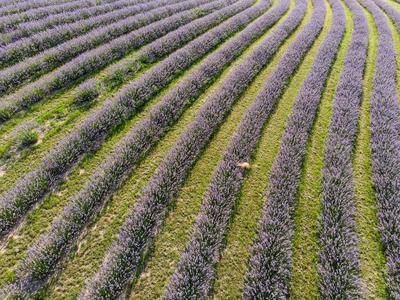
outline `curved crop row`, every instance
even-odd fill
[[[80,9],[76,11],[51,15],[43,19],[25,22],[17,25],[14,30],[4,33],[0,35],[0,42],[7,44],[32,35],[41,31],[47,30],[63,24],[74,23],[80,20],[108,13],[118,9],[120,9],[136,5],[141,1],[123,0],[119,0],[112,3],[107,3],[92,7]]]
[[[71,202],[60,216],[53,222],[52,229],[41,237],[39,241],[28,252],[27,258],[23,262],[20,269],[19,290],[25,290],[24,286],[31,286],[33,282],[45,279],[83,228],[110,193],[120,185],[123,179],[129,171],[146,153],[168,129],[175,120],[177,120],[187,106],[208,86],[222,69],[240,53],[251,40],[237,48],[237,41],[233,41],[207,59],[195,73],[183,81],[166,95],[162,101],[150,112],[150,116],[144,120],[131,131],[117,146],[115,151],[101,166],[102,171],[97,170],[82,190]],[[184,51],[189,55],[198,47],[205,47],[212,48],[228,36],[258,15],[271,4],[267,3],[256,8],[252,9],[253,13],[248,12],[221,26],[206,38],[203,38]],[[253,31],[249,35],[256,35],[257,33]],[[214,65],[217,60],[218,66]]]
[[[326,10],[324,0],[316,0],[314,4],[314,10],[310,21],[298,35],[289,47],[280,61],[277,68],[267,80],[265,85],[260,93],[251,105],[231,140],[222,160],[219,162],[204,198],[204,202],[194,227],[193,233],[164,295],[164,299],[190,299],[195,298],[206,299],[211,288],[215,274],[214,267],[218,262],[224,236],[233,211],[234,202],[244,180],[245,168],[241,168],[241,163],[248,162],[255,149],[265,123],[288,82],[322,29]]]
[[[400,11],[395,9],[394,7],[385,1],[381,0],[375,0],[375,3],[382,9],[387,13],[390,18],[394,23],[399,33],[400,33]]]
[[[55,71],[24,87],[16,93],[4,99],[3,103],[0,103],[0,123],[8,120],[16,113],[27,108],[51,95],[60,89],[69,85],[81,77],[105,66],[114,60],[121,58],[132,50],[140,47],[147,43],[151,42],[199,17],[199,10],[206,14],[219,9],[227,3],[231,3],[237,0],[218,0],[184,12],[177,14],[154,23],[116,39],[109,43],[85,53],[72,60]],[[200,5],[208,0],[190,0],[192,6]]]
[[[361,0],[361,2],[372,14],[376,24],[378,33],[378,43],[375,72],[373,83],[373,88],[370,99],[371,131],[372,178],[377,201],[379,228],[387,262],[388,282],[388,288],[391,298],[396,299],[400,298],[400,200],[400,143],[399,136],[400,124],[399,117],[400,113],[396,88],[398,83],[396,76],[396,57],[391,29],[383,12],[372,2],[368,0]]]
[[[93,6],[93,3],[89,1],[83,1],[77,0],[72,2],[68,2],[64,4],[46,7],[36,8],[38,9],[29,10],[26,12],[0,16],[0,32],[4,32],[13,28],[18,24],[27,21],[40,19],[52,14],[55,14],[69,11],[73,11],[82,8]]]
[[[254,243],[248,271],[246,275],[243,295],[244,299],[283,299],[289,297],[291,273],[291,266],[292,254],[291,243],[294,227],[293,218],[302,165],[306,151],[308,136],[314,121],[327,78],[333,63],[345,30],[345,15],[343,6],[339,1],[335,0],[331,1],[333,11],[333,20],[329,33],[318,51],[312,67],[301,87],[293,107],[292,112],[287,121],[279,152],[274,162],[270,176],[266,196],[268,200],[265,204],[262,216],[259,222],[257,236]]]
[[[149,36],[154,31],[159,32],[158,28],[153,28],[168,17],[174,16],[181,19],[185,16],[188,18],[187,14],[197,16],[202,12],[200,11],[193,11],[187,12],[187,10],[192,9],[201,4],[207,3],[207,0],[191,0],[175,3],[180,0],[166,0],[174,4],[158,8],[145,13],[129,17],[109,26],[84,34],[50,49],[46,50],[35,56],[27,59],[0,72],[0,92],[5,93],[16,88],[28,80],[50,71],[81,54],[100,45],[109,46],[117,40],[119,44],[127,42],[132,35],[137,35],[145,30],[149,31]],[[212,5],[213,1],[208,5]],[[136,32],[134,30],[142,30]]]
[[[78,125],[73,132],[65,137],[45,158],[42,164],[38,169],[27,174],[18,182],[14,188],[4,194],[0,203],[0,235],[4,235],[27,211],[35,203],[65,174],[82,155],[92,150],[95,145],[100,143],[115,127],[131,117],[144,103],[152,97],[182,71],[187,68],[213,48],[216,42],[226,34],[233,33],[238,30],[248,22],[259,15],[269,6],[267,5],[259,5],[242,13],[232,21],[224,23],[207,34],[193,41],[147,72],[137,80],[133,82],[108,101],[85,120]],[[203,47],[208,44],[210,48]]]
[[[112,11],[104,15],[97,16],[90,18],[71,24],[62,25],[52,29],[47,30],[31,37],[20,40],[2,47],[0,50],[0,67],[8,66],[22,60],[23,58],[30,57],[47,49],[55,46],[66,41],[90,32],[91,35],[96,34],[96,31],[101,31],[104,26],[111,24],[123,19],[161,7],[177,3],[182,1],[176,0],[161,0],[159,1],[152,1],[144,4],[125,7],[121,9]],[[107,28],[105,31],[112,37],[114,33]],[[131,28],[136,30],[136,27]]]
[[[185,179],[202,151],[226,117],[233,105],[255,77],[269,61],[272,56],[283,42],[298,25],[304,16],[307,7],[306,0],[296,1],[296,5],[289,17],[279,24],[257,48],[253,51],[249,57],[234,69],[223,82],[218,90],[208,98],[205,104],[200,110],[196,118],[178,140],[164,158],[147,185],[137,203],[129,213],[116,240],[108,251],[99,270],[88,283],[81,295],[81,299],[101,299],[109,297],[116,298],[122,293],[128,282],[138,269],[142,255],[151,242],[166,216],[170,202],[181,187]]]
[[[351,42],[344,63],[344,67],[335,94],[333,105],[333,111],[325,148],[324,160],[325,164],[323,171],[322,216],[319,237],[320,246],[319,265],[320,282],[319,289],[321,299],[357,299],[361,297],[360,269],[357,230],[356,232],[353,178],[352,154],[355,144],[360,106],[363,93],[363,76],[367,58],[368,40],[368,27],[365,15],[358,3],[352,0],[345,0],[353,13],[354,23],[354,29]]]

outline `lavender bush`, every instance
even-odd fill
[[[100,37],[106,37],[105,42],[112,38],[121,34],[137,28],[142,24],[147,23],[135,22],[135,26],[120,29],[116,23],[121,20],[125,27],[127,22],[122,19],[130,18],[140,13],[143,13],[161,7],[179,2],[179,0],[159,0],[143,4],[130,6],[110,12],[104,15],[97,16],[80,21],[73,24],[62,25],[55,28],[44,31],[29,38],[22,39],[16,42],[3,46],[0,50],[0,67],[8,66],[20,61],[24,58],[30,57],[47,49],[74,38],[82,35],[88,33],[84,38],[92,37],[101,32]],[[88,41],[89,46],[96,46],[99,42],[98,36],[93,44]],[[136,16],[140,21],[140,17],[146,18],[146,15]],[[113,23],[111,30],[108,26]],[[65,43],[63,47],[68,47]],[[116,33],[116,28],[118,28]]]
[[[142,255],[151,242],[162,223],[168,210],[168,206],[183,184],[187,176],[197,159],[227,115],[234,104],[256,76],[269,61],[272,56],[287,37],[297,26],[304,15],[307,6],[305,2],[299,1],[289,17],[279,24],[253,52],[248,58],[234,69],[222,83],[219,89],[212,95],[208,99],[197,115],[196,119],[191,123],[164,158],[143,192],[143,196],[138,199],[137,203],[129,213],[116,240],[108,252],[99,270],[92,279],[88,281],[88,285],[81,294],[81,299],[93,299],[116,298],[120,296],[129,281],[138,269]]]
[[[265,10],[268,5],[263,4],[245,11],[230,21],[222,24],[203,36],[195,40],[173,54],[167,59],[144,74],[139,80],[135,81],[106,103],[80,124],[51,151],[38,169],[29,173],[18,182],[14,188],[2,195],[0,206],[0,235],[4,235],[29,209],[36,202],[52,187],[56,186],[58,181],[74,164],[84,154],[92,150],[119,124],[131,117],[137,110],[141,106],[174,78],[178,75],[179,71],[186,69],[219,43]],[[233,44],[230,49],[232,51],[240,45]],[[196,89],[196,81],[194,81],[194,92]],[[208,62],[214,67],[214,62]]]
[[[185,109],[222,70],[224,66],[233,60],[254,38],[262,33],[266,28],[253,25],[214,54],[207,58],[196,71],[171,90],[159,104],[151,111],[149,116],[136,126],[132,130],[117,146],[113,152],[89,180],[87,184],[65,209],[63,213],[55,220],[50,231],[42,236],[39,241],[28,252],[27,257],[19,269],[19,280],[13,288],[19,291],[27,291],[40,286],[53,270],[56,264],[85,225],[108,195],[119,186],[132,168],[147,152],[150,147],[155,144],[168,129],[179,117]],[[209,43],[214,43],[216,38],[225,38],[229,36],[226,30],[232,30],[235,26],[234,22],[248,22],[264,11],[271,3],[263,3],[236,17],[216,30],[205,39],[199,40],[197,46],[203,46]],[[262,22],[269,27],[273,22],[270,14],[268,14],[257,22]],[[288,6],[288,0],[283,6]],[[238,40],[244,43],[238,45]],[[275,17],[275,21],[279,18]]]
[[[262,216],[259,221],[257,236],[253,246],[249,269],[245,277],[245,283],[243,295],[243,299],[285,299],[289,297],[291,273],[292,248],[291,243],[294,228],[293,215],[300,178],[301,170],[306,151],[308,136],[315,119],[316,112],[323,92],[325,83],[328,77],[345,30],[345,16],[342,4],[336,0],[330,1],[333,11],[333,19],[331,27],[326,38],[319,49],[311,69],[300,89],[291,113],[286,123],[286,127],[282,139],[279,152],[273,164],[269,180],[266,196],[268,200],[265,205]]]
[[[185,250],[164,295],[164,299],[203,299],[207,298],[215,276],[214,266],[217,264],[228,224],[234,208],[234,203],[244,178],[245,170],[240,163],[249,161],[260,137],[262,128],[273,109],[279,97],[283,92],[288,82],[322,29],[326,10],[324,1],[316,0],[313,13],[310,21],[296,37],[285,53],[275,70],[267,80],[260,93],[250,107],[239,125],[214,173],[213,177],[204,198],[204,202]]]
[[[400,148],[399,133],[400,127],[398,98],[396,89],[398,82],[396,75],[396,56],[391,29],[383,12],[371,0],[361,0],[361,2],[372,14],[377,27],[378,45],[373,86],[370,100],[371,132],[372,179],[374,186],[378,211],[378,221],[381,239],[386,257],[388,288],[391,299],[400,299],[400,191]]]
[[[90,102],[99,96],[100,90],[99,82],[95,79],[91,79],[89,80],[84,82],[78,87],[78,91],[75,97],[74,102],[74,103],[79,105],[84,104]]]
[[[366,63],[368,44],[368,25],[363,11],[357,2],[350,0],[345,0],[354,15],[354,29],[344,64],[343,70],[335,93],[332,116],[325,148],[323,176],[322,211],[321,226],[319,236],[320,247],[319,260],[319,269],[320,279],[319,292],[322,299],[360,299],[362,291],[361,286],[358,241],[356,229],[355,216],[352,157],[357,131],[357,126],[359,115],[359,107],[362,99],[363,83],[363,76]]]
[[[46,50],[35,56],[22,61],[15,65],[0,71],[0,92],[5,93],[21,85],[27,80],[31,80],[43,74],[52,70],[80,54],[97,46],[104,44],[103,47],[111,48],[114,43],[118,44],[120,49],[122,47],[121,43],[126,44],[131,39],[133,34],[137,39],[139,34],[145,35],[142,39],[149,35],[154,35],[159,32],[163,32],[160,23],[166,18],[171,16],[177,19],[174,23],[167,23],[171,25],[179,26],[179,20],[190,17],[187,14],[197,15],[195,11],[185,12],[187,10],[192,9],[198,5],[206,3],[206,0],[191,0],[155,9],[149,12],[129,17],[109,26],[98,30],[93,33],[90,32],[61,44],[56,47]],[[180,0],[165,0],[172,3]],[[99,51],[97,48],[92,51]],[[142,31],[132,31],[137,29]],[[87,53],[82,54],[87,56]],[[181,14],[176,13],[181,12]]]

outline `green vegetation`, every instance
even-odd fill
[[[74,85],[63,88],[44,101],[38,102],[27,111],[21,111],[0,126],[0,195],[9,190],[25,174],[35,169],[46,155],[63,137],[107,100],[159,62],[151,64],[139,63],[140,48],[129,52],[124,58],[109,63],[107,67],[82,77]],[[136,202],[165,155],[198,114],[200,109],[232,71],[250,56],[251,52],[286,18],[294,8],[295,0],[291,0],[289,9],[277,23],[254,42],[218,76],[216,80],[189,107],[179,119],[121,183],[80,236],[76,244],[63,259],[57,272],[35,298],[40,299],[76,299],[86,282],[98,269],[108,249],[117,235],[129,210]],[[312,0],[308,0],[309,9],[300,25],[279,48],[275,55],[243,94],[198,160],[174,201],[167,217],[142,263],[140,273],[126,290],[129,299],[160,299],[184,250],[215,168],[244,114],[262,88],[297,35],[310,20],[313,11]],[[264,193],[267,187],[272,165],[279,150],[282,135],[300,87],[311,69],[318,50],[331,28],[333,13],[327,0],[327,11],[323,29],[290,81],[264,128],[239,195],[216,270],[216,276],[211,297],[215,299],[240,299],[253,241],[256,235],[257,223],[266,199]],[[292,279],[290,291],[292,299],[318,299],[318,234],[321,209],[322,171],[324,164],[324,148],[332,113],[333,98],[342,70],[354,27],[352,13],[342,0],[346,14],[346,31],[326,85],[309,139],[301,177],[297,206],[294,214],[295,228],[293,243]],[[198,68],[211,52],[176,78],[140,109],[135,116],[115,128],[105,140],[99,141],[99,148],[83,157],[58,186],[44,197],[9,235],[0,240],[0,287],[14,281],[16,268],[26,254],[28,249],[52,223],[124,136],[158,104],[164,95]],[[367,299],[388,299],[385,258],[378,229],[377,206],[372,180],[370,138],[370,98],[373,86],[377,49],[377,29],[372,15],[364,8],[368,22],[369,43],[356,145],[353,160],[356,203],[356,222],[359,239],[361,274]],[[397,93],[400,101],[400,33],[390,20],[397,57]],[[393,0],[383,0],[399,10],[400,4]],[[230,38],[212,51],[219,49],[234,37]],[[115,71],[122,64],[126,70]],[[280,1],[273,0],[272,8]],[[205,14],[199,8],[199,15]]]

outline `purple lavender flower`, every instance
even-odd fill
[[[238,21],[231,23],[223,24],[174,53],[160,64],[151,69],[138,79],[120,91],[115,97],[111,98],[81,123],[77,125],[76,129],[59,142],[57,146],[45,157],[43,163],[38,169],[28,173],[25,177],[21,178],[14,188],[0,196],[0,236],[4,235],[29,209],[31,205],[39,201],[49,188],[57,185],[63,174],[72,167],[82,155],[94,149],[113,128],[133,115],[147,100],[151,98],[183,70],[187,68],[219,43],[225,37],[224,32],[233,33],[250,20],[262,12],[262,8],[258,6],[248,17],[245,13],[245,20]]]
[[[266,82],[260,93],[248,110],[231,140],[222,160],[219,162],[205,196],[202,208],[195,224],[193,233],[190,238],[188,246],[183,254],[176,270],[164,295],[164,299],[178,299],[207,298],[215,275],[214,266],[218,262],[223,240],[233,209],[235,200],[244,179],[245,167],[241,162],[249,161],[260,137],[262,128],[291,77],[322,29],[326,9],[323,1],[315,1],[315,7],[310,21],[296,37],[294,41],[289,47],[280,61],[278,66]]]
[[[319,264],[320,283],[319,290],[322,299],[360,299],[362,292],[360,274],[359,254],[355,218],[352,155],[355,143],[360,105],[362,99],[363,77],[367,57],[368,39],[368,27],[364,13],[358,3],[352,0],[345,0],[354,15],[354,29],[351,42],[345,59],[344,66],[335,94],[333,106],[333,112],[325,148],[325,165],[323,171],[322,216],[319,238],[320,245]]]
[[[339,0],[330,1],[333,11],[333,18],[332,25],[327,36],[319,49],[311,69],[301,87],[293,107],[292,112],[287,121],[279,152],[274,162],[271,172],[266,195],[266,201],[262,216],[259,221],[258,233],[252,251],[249,269],[245,277],[245,283],[243,295],[243,299],[285,299],[289,297],[291,275],[292,253],[292,238],[294,229],[293,218],[302,165],[306,152],[308,136],[315,119],[316,112],[323,92],[325,83],[328,77],[345,30],[345,16],[343,7]]]
[[[126,285],[136,271],[143,253],[150,243],[164,219],[174,195],[178,192],[197,159],[227,115],[234,104],[255,77],[269,61],[279,47],[301,21],[307,8],[306,1],[299,1],[289,17],[279,24],[245,61],[236,67],[222,83],[219,89],[209,97],[195,119],[177,141],[164,158],[143,192],[143,196],[139,199],[128,215],[116,240],[108,252],[97,274],[88,283],[88,287],[82,292],[81,299],[116,298],[122,293]],[[278,21],[284,11],[277,6],[264,16]],[[254,27],[262,29],[260,19],[245,29],[253,33]],[[286,5],[280,1],[279,6]]]
[[[373,86],[370,101],[371,105],[370,109],[371,121],[370,125],[371,131],[372,178],[376,194],[378,213],[378,221],[381,239],[386,257],[388,288],[391,299],[400,299],[400,149],[399,132],[400,128],[399,117],[400,113],[396,88],[398,83],[396,71],[396,56],[391,29],[383,12],[371,0],[359,0],[371,12],[375,21],[378,33],[378,45]]]
[[[10,288],[16,293],[23,292],[27,293],[40,287],[52,273],[59,260],[94,213],[102,204],[110,193],[118,187],[134,165],[146,154],[148,149],[157,142],[173,122],[177,120],[187,106],[198,97],[228,63],[235,59],[239,53],[268,27],[272,25],[274,21],[267,14],[266,17],[259,20],[257,24],[264,23],[265,27],[259,27],[251,26],[245,34],[241,34],[215,53],[210,55],[191,76],[185,79],[167,94],[160,104],[151,111],[149,117],[140,123],[119,143],[114,151],[94,174],[83,189],[71,202],[60,216],[53,222],[51,230],[42,236],[40,240],[28,251],[28,255],[19,268],[18,283]],[[259,15],[269,7],[270,3],[262,3],[249,9],[209,32],[200,39],[184,50],[188,58],[193,56],[195,49],[199,50],[207,44],[211,47],[225,39],[243,26]],[[241,40],[244,44],[238,44],[237,40]],[[253,3],[247,0],[243,2]]]

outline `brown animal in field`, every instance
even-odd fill
[[[237,163],[237,166],[242,168],[245,169],[250,169],[250,164],[247,162],[239,162],[241,163]]]

